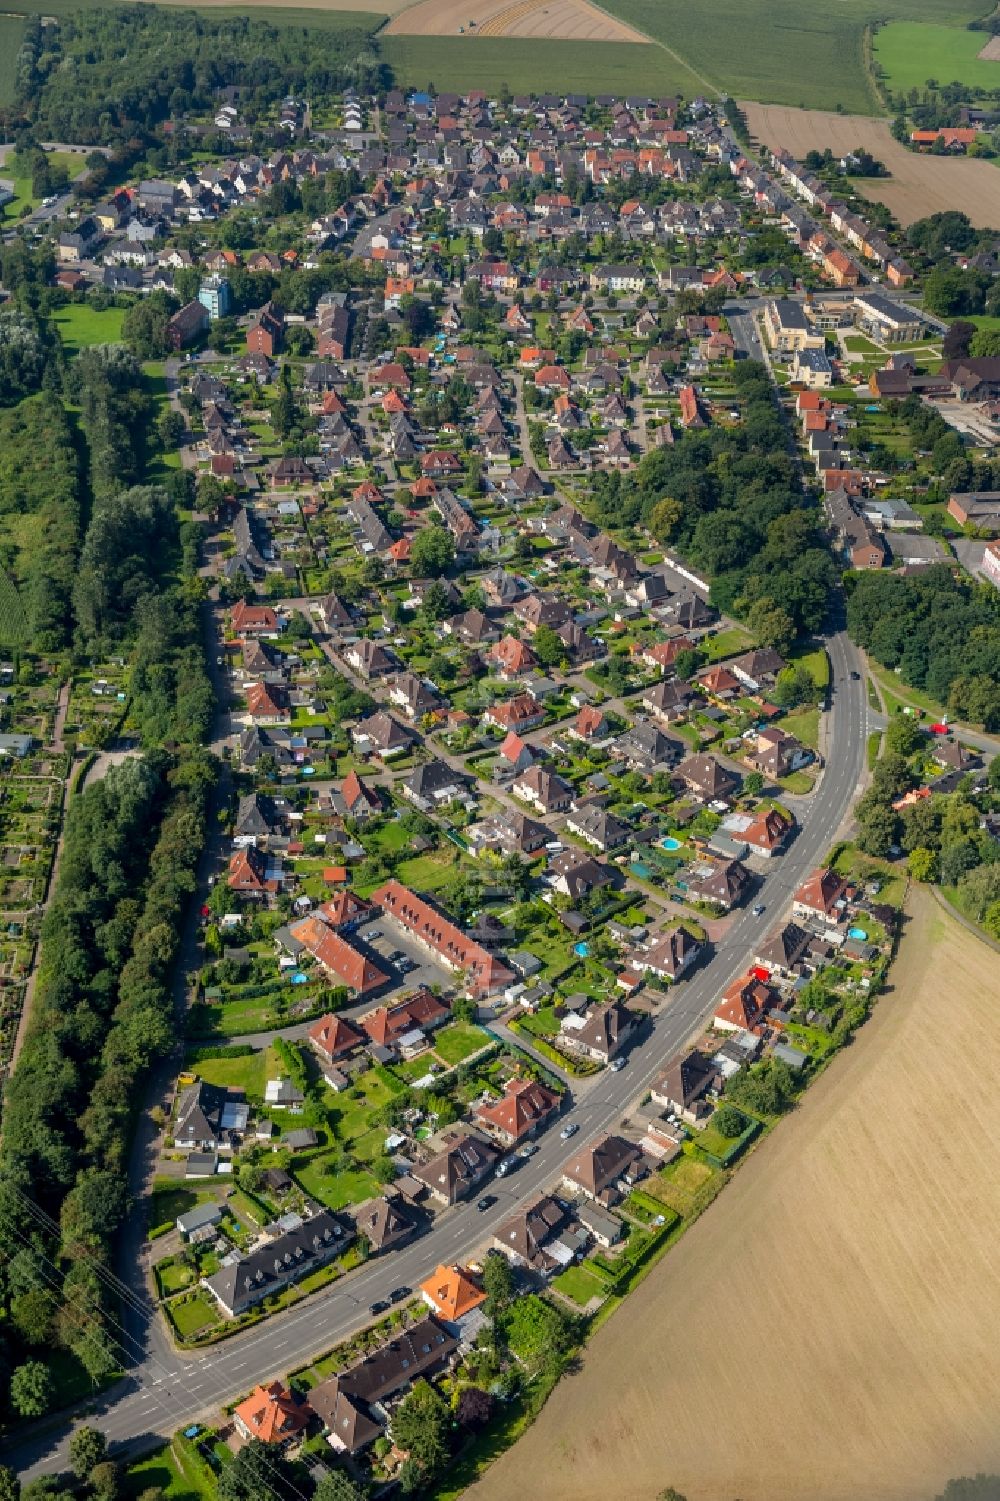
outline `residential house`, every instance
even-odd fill
[[[468,1133],[457,1135],[443,1151],[426,1162],[413,1168],[412,1175],[416,1181],[424,1186],[438,1203],[452,1205],[469,1196],[493,1170],[500,1156],[499,1151],[485,1139]]]
[[[651,1096],[654,1103],[679,1115],[685,1120],[698,1123],[711,1113],[711,1107],[703,1097],[715,1079],[716,1070],[710,1059],[697,1050],[685,1055],[675,1055],[654,1079],[651,1088]]]
[[[528,1078],[512,1078],[505,1083],[503,1096],[498,1100],[485,1100],[475,1108],[474,1114],[478,1122],[507,1149],[533,1136],[559,1112],[561,1101],[559,1096],[538,1081]]]
[[[603,1205],[614,1204],[623,1197],[623,1184],[627,1187],[642,1175],[640,1147],[618,1135],[607,1135],[581,1148],[563,1168],[563,1183],[570,1192],[580,1194]]]
[[[559,776],[538,765],[531,765],[515,779],[511,786],[511,793],[543,814],[563,811],[569,807],[573,796],[573,788]]]
[[[848,884],[831,868],[827,867],[813,872],[799,887],[793,895],[793,916],[798,917],[812,918],[828,921],[839,921],[841,908]]]
[[[630,952],[627,965],[631,971],[652,975],[662,981],[675,982],[691,967],[705,948],[705,940],[693,937],[684,927],[676,927],[662,934],[647,948]]]
[[[310,1391],[310,1406],[324,1425],[327,1442],[336,1451],[350,1456],[361,1452],[376,1439],[384,1435],[384,1402],[404,1390],[414,1381],[442,1369],[456,1352],[460,1341],[432,1317],[427,1317],[403,1331],[350,1367],[322,1381]]]
[[[465,991],[477,999],[493,994],[510,983],[513,973],[501,960],[470,939],[446,917],[427,902],[393,878],[371,894],[372,903],[381,908],[385,917],[395,922],[445,966],[463,974]]]
[[[687,757],[677,768],[676,775],[695,797],[704,802],[730,799],[738,789],[740,784],[739,777],[716,760],[715,756],[705,753],[699,753]]]
[[[233,1409],[233,1422],[237,1433],[245,1440],[257,1440],[267,1445],[281,1446],[303,1434],[313,1410],[307,1403],[299,1402],[290,1389],[285,1387],[277,1380],[266,1386],[258,1385],[250,1396]]]
[[[591,1006],[582,1021],[572,1013],[565,1018],[560,1033],[560,1040],[566,1046],[605,1066],[625,1050],[634,1039],[639,1027],[638,1017],[617,1001],[613,1001],[608,1004]]]
[[[345,1251],[353,1236],[330,1210],[323,1209],[300,1225],[267,1239],[244,1256],[223,1266],[212,1275],[202,1279],[203,1286],[213,1295],[227,1318],[237,1317],[265,1298],[328,1262]]]

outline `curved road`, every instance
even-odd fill
[[[506,1180],[498,1179],[489,1186],[498,1203],[481,1215],[472,1202],[441,1213],[431,1230],[408,1248],[369,1263],[327,1290],[202,1353],[182,1355],[174,1349],[161,1320],[150,1306],[125,1308],[119,1337],[132,1366],[127,1379],[93,1404],[87,1420],[97,1423],[116,1447],[140,1450],[189,1422],[209,1418],[224,1404],[259,1381],[268,1380],[312,1359],[368,1321],[368,1305],[401,1284],[416,1285],[436,1264],[470,1257],[520,1202],[556,1182],[561,1166],[580,1144],[616,1126],[629,1105],[642,1095],[664,1061],[704,1025],[726,983],[747,967],[758,937],[786,910],[792,893],[809,871],[822,862],[850,811],[864,778],[868,710],[864,680],[850,678],[863,664],[844,632],[828,637],[832,693],[826,767],[816,794],[802,810],[798,836],[765,879],[758,900],[767,904],[763,918],[755,918],[749,909],[738,913],[708,962],[678,986],[653,1021],[651,1034],[620,1073],[604,1072],[564,1115],[581,1129],[572,1147],[553,1130],[541,1139],[538,1152]],[[66,1467],[68,1422],[25,1441],[4,1457],[25,1478]]]

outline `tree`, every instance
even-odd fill
[[[788,611],[767,596],[754,602],[747,611],[746,618],[748,628],[759,645],[786,653],[795,638],[796,630],[795,623]]]
[[[485,1311],[496,1329],[513,1296],[514,1286],[512,1269],[505,1255],[498,1251],[490,1251],[483,1262],[483,1286],[487,1296]]]
[[[760,772],[752,771],[743,778],[742,792],[751,797],[758,797],[764,788],[764,777]]]
[[[481,1429],[490,1421],[494,1406],[494,1399],[490,1393],[475,1386],[466,1386],[459,1392],[455,1406],[455,1415],[460,1427],[467,1430]]]
[[[857,841],[858,846],[864,853],[881,858],[888,855],[897,838],[899,819],[889,804],[876,801],[869,805],[864,811],[858,813],[859,831]]]
[[[216,1486],[218,1501],[275,1501],[275,1497],[287,1497],[298,1492],[290,1466],[280,1453],[273,1453],[258,1439],[252,1439],[241,1448],[231,1464],[227,1464],[220,1473]]]
[[[440,527],[431,525],[423,528],[414,536],[411,548],[410,560],[413,570],[418,576],[436,578],[447,572],[454,562],[454,545],[449,533]]]
[[[888,750],[897,755],[907,757],[913,755],[923,742],[924,736],[915,717],[898,714],[891,719],[886,732],[886,745]]]
[[[727,1084],[727,1094],[739,1105],[761,1115],[779,1115],[785,1112],[793,1102],[795,1091],[795,1080],[789,1067],[783,1061],[772,1057],[765,1062],[740,1072]]]
[[[907,862],[908,872],[914,880],[923,883],[933,883],[937,875],[938,862],[936,852],[920,845],[909,854]]]
[[[11,1320],[18,1332],[28,1344],[39,1347],[45,1345],[51,1331],[53,1311],[52,1295],[47,1290],[37,1287],[29,1290],[12,1300],[10,1307]]]
[[[538,627],[532,640],[532,650],[540,665],[547,668],[553,668],[566,659],[566,647],[554,629],[547,625],[543,624]]]
[[[680,502],[666,495],[654,505],[649,516],[649,529],[658,542],[666,542],[670,540],[683,514],[683,508]]]
[[[118,1466],[112,1460],[104,1460],[93,1468],[89,1477],[90,1485],[96,1501],[116,1501],[119,1492],[121,1476]]]
[[[21,1491],[20,1480],[14,1472],[5,1466],[0,1466],[0,1501],[20,1501]]]
[[[741,1113],[732,1106],[724,1104],[717,1109],[712,1117],[712,1123],[722,1136],[729,1138],[739,1137],[746,1128],[747,1123]]]
[[[10,1396],[13,1406],[21,1416],[29,1418],[40,1417],[48,1411],[54,1396],[54,1384],[49,1367],[40,1361],[30,1360],[15,1368],[10,1383]]]
[[[777,675],[774,692],[775,701],[781,708],[790,708],[816,701],[818,691],[816,683],[807,667],[800,663],[783,669]]]
[[[366,1491],[354,1482],[341,1470],[332,1470],[324,1466],[323,1471],[313,1494],[313,1501],[364,1501]]]
[[[80,1481],[86,1481],[90,1476],[93,1469],[107,1458],[108,1446],[106,1436],[99,1430],[85,1425],[76,1429],[70,1438],[69,1447],[70,1463],[74,1474]]]
[[[392,1437],[397,1445],[408,1452],[411,1460],[426,1479],[441,1468],[448,1458],[449,1412],[443,1398],[425,1379],[415,1383],[394,1414],[392,1422]]]
[[[422,611],[426,618],[434,622],[444,619],[451,613],[452,609],[447,590],[443,583],[435,577],[425,592],[421,607]]]
[[[687,647],[681,649],[677,654],[674,664],[675,675],[682,681],[689,681],[699,669],[701,662],[701,655],[696,648]]]

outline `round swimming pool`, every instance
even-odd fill
[[[589,943],[581,941],[574,945],[574,952],[580,957],[587,957],[589,953]]]
[[[848,937],[852,939],[862,941],[867,938],[866,930],[857,927],[853,927],[848,930]]]
[[[666,836],[661,841],[661,845],[663,849],[670,851],[675,851],[681,848],[681,841],[671,836]]]

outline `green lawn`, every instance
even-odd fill
[[[829,659],[824,648],[820,647],[814,650],[799,652],[793,651],[790,655],[791,661],[808,669],[818,687],[824,689],[828,686],[830,679],[830,668]]]
[[[489,1035],[480,1027],[463,1022],[456,1022],[435,1033],[432,1040],[433,1049],[442,1062],[451,1066],[459,1064],[489,1043]]]
[[[553,1287],[581,1307],[585,1307],[594,1297],[603,1298],[607,1293],[607,1285],[596,1276],[583,1264],[569,1267],[552,1281]]]
[[[151,1231],[161,1227],[172,1228],[176,1219],[196,1207],[199,1203],[212,1201],[216,1196],[211,1192],[198,1191],[188,1187],[163,1185],[154,1188],[150,1196],[149,1223]]]
[[[430,893],[444,886],[452,879],[458,856],[458,850],[450,844],[445,848],[402,861],[397,868],[395,874],[402,883],[414,889]]]
[[[716,635],[706,638],[700,643],[700,647],[708,661],[712,662],[743,653],[753,645],[752,637],[740,627],[734,627],[721,631]]]
[[[986,60],[979,60],[978,53],[989,39],[990,33],[966,30],[959,24],[943,24],[898,20],[878,30],[874,45],[875,58],[886,74],[885,85],[894,92],[906,92],[914,88],[922,91],[930,78],[942,85],[956,80],[987,93],[1000,85],[1000,64]]]
[[[792,711],[781,720],[781,727],[794,736],[804,745],[813,750],[818,749],[819,710],[815,708],[800,708]]]
[[[196,1501],[200,1498],[211,1501],[215,1493],[213,1488],[192,1481],[178,1463],[170,1445],[163,1445],[130,1465],[123,1478],[121,1491],[124,1501],[136,1501],[146,1490],[155,1489],[170,1501]]]
[[[168,1258],[164,1263],[159,1264],[155,1270],[161,1296],[167,1296],[181,1291],[192,1286],[197,1279],[197,1273],[190,1268],[181,1265]]]
[[[52,320],[68,353],[74,355],[84,348],[103,343],[120,342],[125,309],[116,307],[98,310],[86,303],[72,303],[53,311]]]
[[[247,1056],[205,1059],[191,1065],[192,1071],[208,1083],[244,1091],[248,1098],[262,1103],[267,1079],[278,1077],[282,1071],[273,1050],[269,1048]]]
[[[351,1204],[359,1203],[378,1194],[379,1186],[373,1176],[363,1168],[350,1169],[331,1175],[325,1174],[325,1153],[309,1158],[303,1156],[292,1158],[291,1170],[304,1191],[332,1210],[339,1210]]]
[[[170,1317],[181,1338],[189,1338],[218,1323],[220,1319],[218,1308],[208,1291],[201,1290],[188,1299],[172,1301],[169,1306]]]
[[[683,1217],[690,1217],[701,1209],[713,1190],[714,1182],[721,1175],[706,1161],[685,1155],[678,1158],[670,1165],[643,1183],[643,1190],[645,1194],[659,1201]]]

